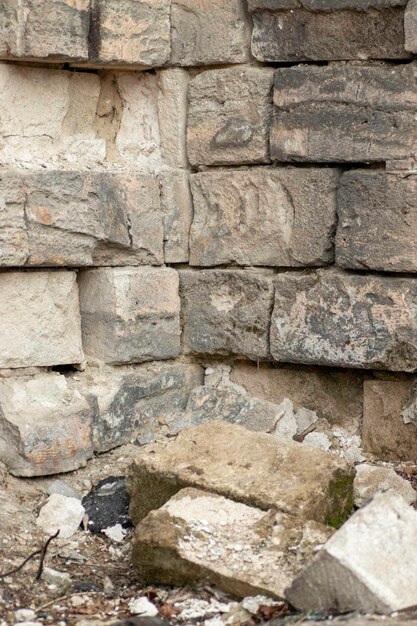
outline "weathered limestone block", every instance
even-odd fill
[[[92,410],[80,392],[73,389],[64,376],[51,373],[24,378],[20,377],[0,379],[0,460],[5,463],[13,474],[19,476],[39,476],[71,471],[86,465],[87,460],[93,456],[91,432]]]
[[[63,364],[78,364],[84,360],[81,338],[81,331],[78,292],[75,272],[63,271],[34,271],[30,272],[0,272],[0,368],[19,368],[37,366],[49,366]]]
[[[354,498],[355,506],[359,507],[363,506],[371,500],[377,493],[384,492],[391,492],[401,496],[409,504],[414,503],[417,499],[417,493],[410,482],[398,475],[393,469],[388,467],[365,464],[361,464],[356,467],[356,475],[354,481]]]
[[[164,253],[165,263],[188,263],[189,259],[189,237],[191,225],[193,217],[193,205],[189,182],[189,175],[188,171],[177,169],[164,169],[158,173],[158,179],[160,187],[160,198],[161,208],[164,218]]]
[[[277,276],[275,283],[275,305],[272,317],[271,334],[271,353],[275,361],[405,371],[417,371],[417,321],[415,315],[415,308],[417,304],[417,283],[412,279],[344,273],[336,268],[307,274],[295,273],[284,273]]]
[[[250,59],[250,27],[246,12],[245,0],[210,0],[210,2],[197,2],[193,0],[173,0],[171,13],[172,45],[170,63],[176,65],[189,66],[244,63]]]
[[[175,430],[179,431],[189,427],[216,420],[222,419],[229,423],[241,425],[249,430],[260,432],[275,432],[280,420],[283,416],[285,411],[282,407],[266,401],[254,398],[233,388],[217,388],[206,384],[193,389],[190,394],[185,413],[180,415],[174,423]]]
[[[2,164],[25,161],[35,164],[55,163],[60,161],[64,164],[77,164],[77,170],[81,163],[102,161],[106,154],[105,140],[95,135],[94,126],[100,91],[100,80],[98,75],[47,69],[31,68],[9,64],[0,64],[0,160]]]
[[[152,268],[118,267],[86,270],[80,274],[80,301],[83,343],[87,356],[115,364],[132,363],[177,357],[180,351],[180,330],[179,315],[180,303],[178,293],[178,272],[169,268]]]
[[[415,424],[405,423],[402,413],[407,404],[415,380],[411,378],[407,380],[365,380],[364,385],[364,406],[362,430],[362,437],[363,447],[365,451],[373,454],[379,459],[387,461],[417,461],[417,428]]]
[[[408,56],[404,48],[404,10],[407,0],[371,0],[366,2],[353,0],[311,2],[307,0],[290,2],[286,0],[265,1],[261,0],[248,0],[254,26],[252,37],[252,52],[259,61],[268,62],[313,60],[374,59],[401,59]]]
[[[417,0],[409,0],[406,7],[404,17],[405,43],[405,49],[413,53],[417,53]]]
[[[89,39],[89,59],[90,63],[117,65],[133,64],[140,66],[162,66],[168,61],[170,52],[170,0],[96,0],[92,3],[91,14],[91,23]]]
[[[240,426],[220,421],[215,421],[185,430],[167,445],[153,444],[140,450],[128,469],[128,489],[131,495],[131,518],[135,524],[152,510],[162,506],[168,499],[182,488],[189,486],[220,494],[239,502],[265,510],[272,509],[337,526],[349,515],[353,502],[353,469],[348,463],[331,453],[316,450],[281,437],[250,431]]]
[[[187,150],[186,146],[187,102],[189,80],[189,76],[188,72],[180,68],[170,68],[159,72],[158,79],[158,97],[157,102],[161,141],[161,155],[166,164],[173,167],[184,168],[188,166]]]
[[[74,377],[73,386],[86,396],[94,407],[93,432],[94,450],[102,452],[135,440],[142,444],[152,442],[157,435],[169,434],[176,431],[173,425],[180,414],[185,411],[189,395],[193,388],[203,383],[203,369],[196,364],[169,364],[153,363],[139,366],[92,368]]]
[[[188,156],[192,165],[210,165],[260,163],[269,162],[269,131],[272,112],[272,102],[271,91],[274,71],[270,68],[248,67],[237,67],[202,72],[191,80],[189,91],[189,106],[187,136]]]
[[[269,354],[268,338],[270,314],[273,297],[273,276],[265,271],[233,270],[205,270],[198,272],[183,269],[180,273],[180,291],[182,300],[183,338],[185,349],[189,352],[204,354],[241,354],[255,360],[268,358]]]
[[[163,264],[163,224],[157,179],[148,176],[51,170],[29,171],[16,169],[0,171],[0,220],[3,227],[0,231],[0,265],[59,265],[76,266],[130,264]]]
[[[230,375],[231,381],[245,388],[248,393],[258,398],[277,404],[282,403],[285,398],[289,398],[297,409],[304,407],[317,413],[320,418],[324,418],[333,426],[343,427],[351,434],[357,434],[361,423],[363,398],[362,376],[351,370],[346,371],[323,369],[302,368],[295,366],[271,367],[263,364],[259,365],[236,362],[233,366]]]
[[[336,241],[336,263],[342,267],[356,269],[368,269],[386,271],[417,272],[417,243],[413,233],[417,227],[417,175],[408,174],[404,176],[377,170],[351,170],[342,176],[338,193],[338,225]]]
[[[36,59],[49,62],[74,60],[79,61],[86,61],[88,57],[88,41],[90,22],[90,8],[91,0],[54,0],[53,5],[47,0],[0,0],[0,58],[10,59]]]
[[[133,543],[133,563],[142,580],[149,584],[194,585],[198,582],[211,582],[224,591],[239,597],[262,594],[282,599],[286,588],[332,534],[332,529],[313,521],[304,521],[289,515],[272,511],[266,512],[227,499],[221,496],[189,488],[182,490],[156,511],[152,511],[136,528]]]
[[[358,611],[369,613],[390,613],[414,605],[417,594],[417,579],[414,574],[415,570],[415,547],[417,540],[417,513],[399,496],[388,493],[376,495],[371,503],[356,512],[328,541],[317,556],[295,580],[286,593],[288,600],[297,608],[303,610],[325,609],[341,612]]]
[[[333,235],[336,218],[336,189],[338,181],[338,170],[332,169],[270,168],[257,168],[252,170],[224,170],[198,173],[191,176],[191,188],[194,206],[194,216],[190,238],[190,261],[192,265],[209,266],[232,263],[243,265],[289,266],[323,265],[333,260]]]
[[[416,64],[408,64],[395,67],[388,65],[343,65],[333,64],[325,67],[302,66],[278,69],[275,74],[274,102],[277,107],[271,132],[271,158],[280,161],[304,161],[337,162],[344,161],[367,162],[406,158],[415,154],[417,143],[417,131],[415,119],[417,109]]]

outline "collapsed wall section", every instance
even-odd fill
[[[293,433],[310,444],[330,448],[357,461],[370,453],[383,460],[416,460],[417,447],[414,387],[417,368],[417,302],[415,225],[417,168],[416,3],[403,0],[235,0],[229,3],[170,0],[56,2],[52,13],[44,1],[5,2],[0,3],[0,348],[0,457],[16,475],[42,475],[71,470],[85,463],[92,454],[131,441],[144,443],[236,408],[237,394],[249,394],[251,416],[270,404],[292,403],[294,421],[302,407],[314,426]]]

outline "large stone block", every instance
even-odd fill
[[[189,91],[189,109],[187,134],[188,156],[192,165],[214,165],[248,163],[264,163],[269,161],[269,131],[272,112],[272,100],[271,91],[274,71],[270,68],[248,67],[237,67],[202,72],[191,80]]]
[[[417,272],[417,244],[414,234],[417,224],[417,175],[409,174],[404,175],[374,170],[351,170],[342,176],[338,194],[338,224],[336,242],[336,261],[338,265],[346,268],[372,270],[404,272]]]
[[[336,218],[336,188],[338,180],[338,169],[257,168],[252,170],[224,170],[198,173],[191,176],[191,188],[194,206],[194,216],[190,237],[190,264],[195,265],[210,266],[233,263],[241,265],[286,266],[325,265],[333,260],[333,235]]]
[[[401,496],[388,493],[376,495],[371,503],[356,512],[327,542],[316,557],[295,580],[286,593],[288,600],[297,608],[303,610],[320,610],[331,611],[336,610],[341,613],[355,611],[386,614],[414,606],[417,595],[417,579],[414,575],[415,569],[415,547],[417,540],[417,512],[410,507]]]
[[[294,273],[282,273],[275,280],[275,301],[271,329],[271,354],[276,361],[406,371],[417,371],[417,322],[415,314],[417,303],[417,282],[412,279],[399,279],[390,277],[350,274],[332,268],[308,274]]]
[[[13,59],[36,59],[49,62],[74,60],[79,61],[86,61],[88,57],[88,41],[90,22],[90,8],[91,0],[54,0],[53,4],[48,0],[0,0],[0,58]]]
[[[5,463],[13,474],[19,476],[39,476],[71,471],[85,465],[87,461],[93,454],[91,431],[93,412],[85,398],[77,391],[72,388],[66,377],[51,373],[28,377],[6,378],[0,379],[0,460]]]
[[[277,107],[271,132],[271,158],[280,161],[303,161],[336,162],[344,161],[367,162],[406,158],[416,153],[417,131],[415,121],[417,109],[416,67],[413,63],[394,67],[387,65],[342,65],[334,64],[323,67],[302,66],[278,69],[275,74],[274,102]]]
[[[152,268],[118,267],[87,270],[80,274],[80,301],[83,343],[87,356],[115,364],[142,362],[177,357],[180,351],[180,330],[179,315],[180,303],[178,293],[178,274],[175,270],[167,268]]]
[[[312,521],[303,521],[295,517],[272,511],[268,513],[227,499],[221,496],[190,488],[182,490],[157,511],[152,511],[136,528],[133,543],[133,563],[141,579],[150,584],[194,585],[198,582],[211,582],[224,591],[239,597],[262,594],[283,599],[286,588],[332,534],[332,529]]]
[[[413,386],[415,382],[414,377],[403,380],[365,380],[364,385],[364,404],[362,428],[362,440],[364,451],[373,454],[378,459],[385,461],[417,461],[417,426],[412,423],[404,423],[403,411],[411,395]]]
[[[42,165],[60,162],[64,165],[77,164],[77,168],[84,162],[102,162],[106,155],[106,141],[95,134],[94,125],[100,92],[100,80],[98,75],[58,70],[31,68],[9,64],[0,64],[0,158],[3,164],[21,162]]]
[[[269,343],[268,338],[270,315],[273,297],[273,276],[269,273],[262,271],[236,270],[205,270],[198,272],[184,269],[180,274],[180,287],[182,302],[183,334],[184,346],[187,351],[202,354],[243,354],[254,360],[269,358]]]
[[[265,510],[273,509],[286,513],[336,526],[341,524],[350,513],[353,502],[353,468],[345,461],[333,454],[308,447],[279,436],[250,431],[240,426],[220,421],[215,421],[185,430],[167,444],[152,444],[140,449],[128,469],[128,489],[131,495],[131,518],[135,524],[152,510],[162,506],[173,495],[183,488],[188,486],[219,494],[239,502]]]
[[[170,62],[175,65],[191,66],[239,63],[246,63],[250,57],[250,30],[249,21],[246,14],[245,0],[211,0],[207,3],[193,0],[173,0],[171,13],[172,45]]]
[[[178,416],[185,411],[190,393],[194,387],[201,385],[203,381],[203,369],[196,364],[175,364],[154,363],[138,366],[129,366],[90,368],[85,372],[73,377],[73,386],[86,396],[94,407],[94,417],[92,426],[94,447],[96,451],[102,452],[135,440],[141,444],[152,442],[159,435],[169,434],[176,431],[175,427]]]
[[[253,19],[252,52],[258,60],[264,62],[359,59],[401,59],[409,56],[404,48],[404,7],[407,0],[395,0],[389,1],[371,0],[366,2],[354,0],[319,2],[300,1],[290,2],[286,0],[280,1],[248,0]]]
[[[163,264],[163,217],[160,205],[158,181],[151,176],[50,170],[30,171],[16,169],[0,171],[0,205],[3,209],[0,215],[0,265],[73,266],[134,264]]]
[[[164,218],[164,253],[165,263],[188,263],[189,259],[189,237],[191,225],[193,217],[193,205],[189,182],[189,175],[188,171],[177,169],[164,169],[158,173],[158,179],[160,186],[160,196],[161,208]]]
[[[245,388],[249,394],[276,404],[280,404],[287,398],[292,401],[296,409],[303,407],[316,412],[320,418],[324,418],[333,426],[340,426],[352,435],[358,434],[362,416],[363,394],[363,384],[362,375],[352,370],[347,371],[293,366],[274,367],[237,362],[233,365],[230,375],[231,381]]]
[[[168,61],[170,52],[170,20],[171,0],[95,0],[92,5],[91,16],[89,59],[91,63],[118,65],[131,64],[141,66],[162,66]]]
[[[404,18],[405,42],[405,49],[413,53],[417,53],[417,0],[409,0],[406,7]]]
[[[35,271],[31,272],[0,272],[0,368],[19,368],[37,366],[48,366],[64,364],[78,364],[84,360],[81,342],[81,331],[78,292],[75,272],[63,271]]]

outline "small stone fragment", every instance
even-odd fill
[[[140,597],[129,602],[129,610],[132,615],[140,615],[146,617],[154,617],[158,615],[158,610],[155,605],[151,602],[145,597]]]
[[[47,489],[49,495],[55,494],[59,494],[65,496],[75,498],[81,500],[82,496],[63,481],[61,480],[56,480],[52,483],[51,483]]]
[[[221,496],[193,489],[183,489],[160,509],[152,512],[136,527],[133,546],[133,562],[140,576],[148,583],[182,585],[201,581],[213,583],[225,592],[241,597],[260,594],[283,598],[285,589],[306,562],[310,560],[318,547],[332,535],[332,530],[316,522],[305,522],[288,515],[272,511],[266,512],[227,499]]]
[[[307,445],[314,448],[320,449],[326,451],[330,450],[331,446],[331,442],[327,435],[324,433],[315,432],[311,432],[306,435],[303,440],[303,444]]]
[[[123,528],[127,528],[131,526],[128,509],[129,509],[129,496],[126,490],[125,483],[125,478],[122,476],[109,476],[98,483],[82,500],[82,504],[88,517],[88,529],[95,534],[102,532],[118,524]]]
[[[361,464],[356,467],[356,475],[354,481],[354,500],[355,506],[360,507],[364,505],[371,500],[378,492],[388,492],[395,493],[403,497],[407,504],[413,504],[417,499],[417,493],[410,483],[395,472],[392,468],[380,466],[375,466],[367,464]]]
[[[54,585],[61,591],[65,591],[71,584],[71,577],[69,573],[65,572],[61,572],[57,570],[48,567],[44,567],[42,574],[42,578],[50,585]]]
[[[59,530],[59,538],[70,538],[78,529],[85,513],[85,509],[77,498],[71,498],[58,494],[52,494],[46,503],[41,509],[38,517],[36,521],[37,525],[47,534],[51,536]]]
[[[17,622],[22,622],[29,621],[36,618],[36,614],[35,610],[22,608],[22,609],[17,610],[15,613],[15,618]]]
[[[130,515],[135,524],[151,511],[161,506],[183,487],[189,486],[224,495],[236,501],[265,510],[272,508],[307,519],[312,519],[334,526],[340,525],[350,513],[353,505],[353,467],[344,460],[331,453],[313,449],[280,436],[254,432],[237,425],[219,421],[214,421],[184,430],[166,445],[155,444],[141,448],[127,470],[127,487],[131,496]]]
[[[113,526],[106,528],[102,531],[108,538],[117,543],[121,543],[125,539],[126,533],[121,524],[119,523]]]
[[[417,578],[415,574],[415,547],[417,543],[417,512],[410,507],[401,496],[390,493],[380,493],[367,505],[357,511],[328,541],[317,556],[301,573],[287,590],[286,597],[297,609],[336,611],[340,613],[355,611],[386,614],[415,605],[417,596]]]

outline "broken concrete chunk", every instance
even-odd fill
[[[377,494],[371,503],[360,509],[330,538],[318,555],[295,580],[286,592],[287,599],[297,608],[303,610],[335,610],[340,613],[352,611],[359,611],[369,613],[390,613],[415,605],[417,596],[417,578],[415,574],[415,548],[417,541],[417,513],[406,503],[402,497],[391,493]]]
[[[51,536],[59,530],[59,538],[69,538],[77,531],[83,518],[85,511],[79,499],[67,497],[59,494],[52,494],[48,499],[46,503],[41,509],[38,517],[36,521],[37,525],[47,534]]]
[[[417,108],[417,91],[415,87],[416,64],[406,64],[395,67],[388,65],[345,65],[331,64],[320,68],[306,65],[278,69],[275,74],[274,102],[277,107],[274,113],[274,121],[271,133],[271,158],[279,161],[354,162],[385,161],[389,159],[403,159],[414,155],[417,143],[417,131],[415,123]]]
[[[313,3],[304,1],[300,2],[266,2],[262,0],[250,0],[249,4],[254,25],[252,37],[252,52],[259,61],[266,62],[359,59],[402,59],[411,56],[404,50],[404,30],[403,25],[405,0],[394,0],[382,3],[377,0],[366,2],[355,0],[340,2],[333,1]]]
[[[353,468],[343,460],[332,454],[312,449],[279,436],[253,432],[239,426],[216,421],[187,429],[166,445],[156,444],[141,449],[129,468],[127,486],[131,496],[130,512],[132,520],[135,524],[153,509],[158,508],[183,487],[190,486],[220,494],[240,502],[266,510],[272,508],[287,513],[337,526],[341,524],[350,513],[353,502]]]
[[[338,224],[336,240],[336,263],[342,267],[355,269],[403,272],[417,272],[417,245],[413,233],[417,225],[417,176],[409,172],[396,174],[392,172],[365,170],[352,170],[343,174],[338,191]]]
[[[273,74],[273,68],[243,67],[204,71],[191,80],[189,91],[189,105],[187,135],[188,156],[192,165],[211,165],[257,163],[269,162],[269,145],[268,138],[272,110],[271,93]]]
[[[90,23],[90,16],[89,12],[91,0],[79,0],[75,1],[61,0],[54,0],[52,8],[49,0],[19,0],[18,4],[15,0],[2,0],[0,9],[0,58],[7,59],[35,59],[48,62],[61,61],[88,61],[88,42]]]
[[[186,350],[193,353],[226,355],[233,354],[244,355],[254,360],[267,359],[269,355],[268,337],[270,312],[273,296],[273,276],[262,271],[238,270],[206,270],[198,272],[183,269],[180,273],[180,290],[182,302],[182,315],[184,323],[183,339]]]
[[[171,54],[170,63],[174,65],[191,66],[242,63],[248,62],[250,56],[250,26],[246,13],[245,0],[212,0],[208,3],[200,2],[193,0],[173,0],[171,14]]]
[[[0,201],[6,213],[0,218],[4,231],[6,249],[2,248],[0,255],[0,265],[31,265],[62,266],[163,264],[163,216],[160,205],[158,184],[154,177],[124,174],[49,170],[33,172],[16,169],[2,171],[0,175]]]
[[[34,271],[30,272],[0,272],[0,368],[21,368],[28,367],[78,364],[85,360],[81,342],[81,330],[78,291],[75,272],[65,271]]]
[[[194,217],[190,235],[190,264],[197,266],[210,266],[233,263],[238,265],[285,266],[325,265],[333,260],[333,234],[336,217],[336,190],[339,174],[337,169],[257,168],[252,170],[226,170],[202,172],[191,176],[191,186],[194,208]]]
[[[417,423],[405,423],[403,411],[409,401],[415,381],[413,377],[403,380],[364,380],[364,402],[362,432],[363,447],[366,452],[374,454],[377,459],[388,461],[417,461]]]
[[[407,371],[411,372],[417,370],[417,323],[414,312],[417,302],[417,283],[412,279],[352,274],[333,269],[318,270],[314,273],[282,273],[275,279],[275,305],[272,316],[271,335],[271,354],[276,361],[312,364]]]
[[[152,512],[137,526],[133,542],[133,562],[141,578],[147,583],[170,584],[175,585],[194,584],[200,581],[212,583],[224,591],[240,597],[262,593],[272,597],[283,598],[285,589],[304,565],[312,558],[315,552],[332,534],[332,529],[312,521],[305,522],[295,517],[273,511],[266,512],[227,499],[221,496],[194,489],[183,489],[158,510]]]
[[[417,0],[409,0],[406,7],[404,17],[405,45],[405,49],[413,53],[417,53]]]
[[[180,329],[179,314],[180,304],[178,292],[178,273],[170,268],[151,268],[118,267],[88,270],[80,273],[80,302],[82,322],[83,345],[88,356],[114,364],[137,363],[159,359],[167,359],[177,357],[180,351]]]
[[[397,474],[393,469],[388,467],[365,464],[361,464],[356,467],[356,475],[354,481],[354,500],[355,506],[360,507],[364,505],[371,500],[377,493],[384,492],[388,492],[395,493],[403,497],[407,504],[413,504],[417,499],[417,493],[409,482]]]

